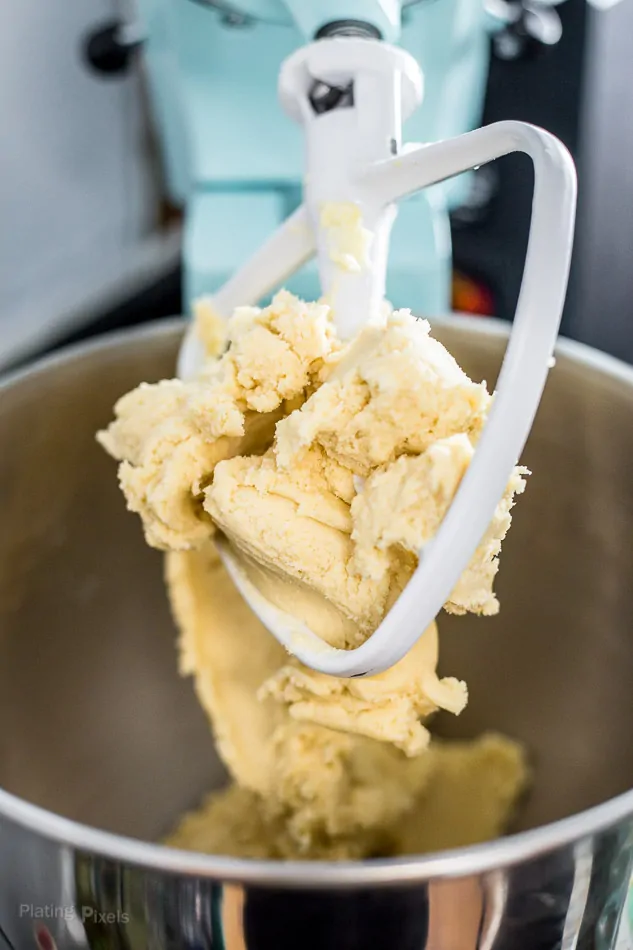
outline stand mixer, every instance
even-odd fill
[[[153,60],[153,74],[166,126],[180,118],[182,134],[168,135],[172,187],[188,201],[184,256],[188,300],[214,292],[209,305],[226,320],[236,306],[256,304],[316,255],[321,293],[329,303],[340,337],[350,340],[368,320],[377,319],[387,291],[387,258],[398,202],[416,194],[432,218],[439,193],[448,207],[446,181],[511,152],[521,151],[532,159],[535,175],[533,210],[525,270],[516,315],[490,418],[471,464],[435,537],[419,553],[419,563],[411,581],[370,639],[353,651],[330,648],[304,625],[275,608],[251,585],[227,543],[220,542],[219,551],[238,589],[269,630],[308,667],[337,676],[370,676],[391,667],[408,652],[445,603],[489,525],[529,433],[544,386],[560,322],[569,272],[575,213],[576,186],[573,162],[563,145],[550,134],[521,122],[503,122],[447,139],[439,123],[425,136],[435,144],[402,144],[402,126],[422,102],[424,79],[415,57],[391,43],[401,35],[401,5],[383,0],[332,7],[325,2],[245,3],[239,15],[291,16],[304,37],[316,39],[284,58],[279,75],[279,96],[286,115],[303,125],[305,141],[304,201],[217,290],[208,269],[217,241],[261,236],[254,195],[241,195],[248,217],[222,222],[215,213],[219,195],[203,187],[215,154],[208,137],[214,128],[231,129],[231,120],[216,124],[211,108],[201,124],[206,105],[221,107],[223,94],[196,71],[197,55],[182,57],[183,43],[193,41],[190,0],[169,5],[145,0],[145,13],[153,35],[159,35],[159,19],[167,33],[163,53],[170,47],[182,79],[166,92],[165,82],[176,74]],[[478,37],[482,51],[484,9],[462,0],[443,7],[450,18],[439,32],[446,57],[436,73],[450,71],[454,57],[472,72],[484,62],[473,54],[459,57],[459,39]],[[183,343],[177,372],[185,379],[196,374],[204,357],[200,341],[190,328]],[[440,288],[439,244],[434,244],[435,279],[419,283],[430,289],[423,312],[437,314],[447,310]],[[466,110],[446,110],[460,130],[476,117],[471,93]],[[251,121],[248,157],[255,153],[264,131]],[[236,123],[252,119],[252,104],[234,114]],[[423,294],[408,302],[418,313]],[[205,30],[194,38],[205,44]],[[451,86],[440,82],[442,95]]]
[[[357,862],[265,861],[185,852],[155,844],[170,821],[225,776],[190,688],[174,671],[173,623],[165,606],[161,571],[127,516],[93,438],[117,397],[143,379],[161,379],[171,372],[182,329],[176,322],[94,342],[3,382],[0,409],[5,465],[6,518],[0,541],[3,556],[2,653],[3,746],[0,799],[1,923],[8,944],[28,947],[43,930],[49,946],[204,947],[427,947],[444,945],[456,919],[472,919],[472,936],[461,945],[499,950],[571,946],[614,950],[633,862],[633,803],[630,743],[631,637],[630,557],[633,372],[587,348],[565,342],[531,443],[535,468],[550,466],[551,479],[532,495],[535,506],[512,569],[518,597],[509,599],[505,629],[492,623],[487,655],[495,656],[496,672],[468,632],[452,641],[462,670],[468,668],[480,704],[467,728],[476,734],[492,722],[533,749],[540,780],[525,823],[507,839],[428,855]],[[536,191],[526,277],[489,434],[505,420],[507,443],[479,442],[495,459],[490,471],[497,490],[519,451],[545,379],[565,287],[574,205],[573,175],[567,154],[550,135],[518,123],[505,124],[392,155],[391,139],[345,163],[345,136],[330,141],[342,151],[333,167],[347,191],[335,193],[336,177],[320,181],[332,200],[367,204],[366,221],[374,198],[374,233],[389,229],[392,200],[515,148],[534,158]],[[308,177],[304,208],[271,236],[229,283],[204,286],[221,313],[265,290],[262,286],[317,250],[326,292],[331,262],[314,180]],[[331,43],[358,43],[354,71],[391,60],[407,75],[410,61],[370,38],[322,39],[291,56],[282,72],[283,101],[292,112],[305,106],[307,76]],[[494,376],[507,338],[503,327],[453,320],[437,331],[456,357],[472,354],[478,378]],[[363,102],[304,120],[310,177],[324,121],[345,122]],[[194,337],[188,335],[179,370],[185,376],[197,359]],[[331,75],[325,85],[346,89],[345,76]],[[596,631],[603,631],[604,650],[595,651]],[[187,242],[185,267],[190,275],[192,241]],[[33,911],[60,910],[43,922]],[[464,896],[479,896],[472,916]],[[173,0],[173,13],[192,1]],[[383,279],[375,259],[372,280]],[[363,278],[363,268],[343,275]]]

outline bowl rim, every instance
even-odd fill
[[[486,843],[418,856],[360,861],[280,861],[232,858],[181,850],[102,830],[61,816],[0,789],[0,817],[34,834],[78,851],[91,853],[131,866],[188,877],[208,878],[219,881],[300,889],[319,887],[336,888],[391,886],[480,874],[513,866],[577,843],[611,828],[633,816],[633,789],[572,816]],[[174,337],[184,326],[182,317],[173,317],[132,328],[105,333],[95,338],[69,346],[0,377],[0,394],[25,380],[103,349],[115,349],[123,343],[158,337]],[[554,354],[633,387],[633,368],[620,360],[578,342],[559,337]],[[452,328],[499,339],[508,336],[509,323],[498,319],[451,315],[430,321],[432,326]]]

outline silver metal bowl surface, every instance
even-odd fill
[[[180,852],[155,844],[181,813],[227,779],[190,683],[176,674],[175,632],[163,588],[161,555],[146,548],[137,518],[127,512],[117,485],[114,464],[97,445],[93,434],[110,420],[115,399],[138,383],[172,375],[182,324],[171,321],[78,346],[8,378],[0,386],[0,882],[0,946],[31,947],[38,928],[46,928],[59,947],[200,948],[296,948],[444,950],[611,947],[625,903],[633,850],[633,370],[580,345],[562,342],[523,461],[534,471],[504,548],[498,586],[502,613],[491,619],[441,617],[442,668],[469,681],[470,706],[460,719],[438,718],[437,730],[445,735],[473,736],[488,728],[502,731],[526,743],[537,781],[512,835],[486,845],[416,858],[338,864],[246,861]],[[507,337],[503,324],[453,317],[434,330],[472,377],[494,383]]]

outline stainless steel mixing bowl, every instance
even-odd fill
[[[443,666],[469,680],[471,702],[462,718],[436,722],[451,735],[472,736],[490,727],[525,741],[535,763],[536,786],[514,835],[489,845],[414,859],[332,865],[249,862],[179,853],[154,844],[177,817],[226,778],[190,684],[177,676],[173,629],[163,588],[160,556],[145,546],[137,518],[127,513],[116,483],[114,464],[95,443],[94,432],[109,421],[114,400],[138,382],[172,375],[180,329],[173,323],[99,340],[64,353],[9,379],[0,390],[0,785],[0,937],[19,949],[36,946],[34,934],[44,926],[60,948],[200,948],[300,950],[467,950],[611,947],[626,898],[633,844],[633,371],[579,346],[562,345],[524,459],[534,472],[506,543],[498,585],[503,610],[497,619],[441,617]],[[458,320],[438,328],[438,334],[472,375],[493,384],[505,343],[504,330],[494,323]]]

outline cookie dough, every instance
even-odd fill
[[[294,721],[289,709],[261,696],[261,683],[284,662],[284,650],[268,633],[232,586],[211,543],[201,551],[169,553],[166,559],[167,584],[179,631],[180,672],[193,675],[197,696],[209,715],[219,752],[234,779],[230,788],[211,793],[198,809],[181,820],[166,841],[174,847],[250,858],[341,859],[430,851],[489,840],[505,830],[528,780],[528,768],[520,745],[494,734],[469,742],[432,743],[425,755],[408,756],[392,745],[318,725]],[[355,682],[371,684],[371,678]]]
[[[409,757],[392,745],[309,722],[296,721],[288,707],[262,694],[262,685],[281,669],[288,655],[261,624],[232,585],[211,543],[198,552],[170,552],[166,558],[166,581],[179,633],[180,672],[193,675],[197,697],[209,716],[219,753],[237,785],[254,794],[255,799],[237,796],[238,801],[258,800],[260,820],[272,829],[283,827],[285,836],[277,844],[287,855],[323,853],[323,848],[344,854],[363,854],[375,847],[376,837],[410,807],[428,778],[427,756]]]
[[[423,854],[472,845],[495,839],[507,830],[520,797],[526,788],[528,774],[523,753],[519,745],[498,734],[487,734],[471,742],[435,742],[425,758],[429,774],[427,782],[398,820],[383,826],[372,836],[345,835],[317,840],[308,852],[298,846],[281,819],[269,816],[261,797],[236,785],[210,794],[198,809],[180,820],[165,842],[174,848],[244,858],[275,859],[312,859],[343,860]]]
[[[379,676],[345,681],[313,672],[291,659],[257,621],[232,586],[214,550],[213,537],[218,528],[230,540],[252,582],[275,605],[298,617],[332,645],[346,648],[362,642],[376,629],[414,571],[420,547],[434,534],[470,462],[492,401],[484,383],[472,382],[422,321],[405,311],[385,313],[350,342],[339,340],[326,303],[305,303],[282,291],[267,308],[239,307],[223,331],[209,306],[198,307],[198,330],[210,356],[196,379],[143,384],[117,402],[114,422],[97,438],[119,464],[119,478],[129,509],[140,514],[148,543],[167,552],[167,582],[181,637],[181,671],[193,676],[199,698],[211,720],[219,750],[237,786],[208,805],[213,815],[252,810],[242,829],[248,848],[286,856],[361,856],[401,847],[391,831],[437,783],[442,752],[431,748],[425,721],[440,708],[457,715],[467,703],[466,685],[455,678],[439,678],[437,628],[433,623],[402,662]],[[523,490],[525,469],[516,469],[485,537],[445,606],[451,612],[495,613],[499,607],[493,589],[501,543],[509,527],[514,496]],[[515,762],[504,807],[491,806],[499,828],[526,774],[518,749],[501,739],[504,760]],[[478,775],[476,753],[463,750]],[[203,812],[193,822],[216,823]]]

